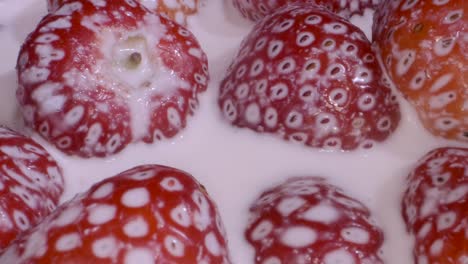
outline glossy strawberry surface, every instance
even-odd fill
[[[22,135],[5,127],[0,126],[0,251],[4,248],[20,234],[36,224],[56,208],[64,189],[64,182],[61,169],[45,149],[33,140]]]
[[[120,151],[130,143],[142,141],[149,143],[176,136],[186,125],[188,117],[192,115],[198,106],[198,95],[207,88],[208,76],[207,59],[193,35],[183,27],[151,12],[134,1],[100,1],[82,0],[63,4],[58,10],[47,15],[25,41],[20,52],[17,65],[19,85],[17,96],[26,123],[58,148],[66,153],[86,157],[111,155]]]
[[[422,1],[418,0],[396,1],[385,0],[375,14],[373,36],[377,49],[384,65],[396,86],[414,107],[418,113],[420,119],[429,132],[440,137],[468,142],[468,35],[466,27],[468,25],[467,4],[466,0],[432,0]]]
[[[323,178],[311,177],[300,177],[289,179],[283,183],[262,193],[250,210],[250,221],[245,234],[248,241],[255,249],[256,254],[255,263],[262,264],[292,263],[311,264],[323,263],[328,264],[336,263],[345,264],[382,264],[380,248],[384,240],[382,230],[375,224],[367,207],[357,200],[346,195],[341,189],[326,182]]]
[[[414,256],[416,264],[434,264],[438,263],[451,264],[464,264],[468,259],[468,149],[447,147],[433,150],[424,156],[410,173],[407,180],[407,187],[403,199],[403,215],[408,231],[415,237]]]
[[[259,22],[242,43],[239,52],[227,71],[220,86],[219,105],[226,119],[235,126],[248,128],[257,132],[274,134],[284,139],[319,148],[343,150],[351,150],[359,148],[370,148],[377,142],[385,141],[398,126],[400,119],[400,112],[396,97],[392,93],[384,84],[381,71],[371,45],[362,31],[345,20],[317,6],[294,3]]]
[[[61,206],[42,222],[17,240],[0,256],[0,263],[14,263],[18,264],[35,263],[55,263],[59,264],[70,263],[80,264],[84,263],[149,264],[159,263],[170,264],[225,264],[230,263],[227,251],[226,239],[220,218],[215,205],[201,185],[190,175],[177,169],[155,165],[143,165],[121,173],[96,184],[85,193],[79,195]]]

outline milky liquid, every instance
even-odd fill
[[[260,135],[253,132],[232,127],[223,120],[217,105],[217,90],[223,74],[237,50],[243,37],[247,35],[252,26],[250,22],[242,19],[232,7],[229,0],[206,0],[199,14],[189,20],[189,27],[197,37],[208,56],[211,79],[209,89],[201,97],[200,108],[183,133],[171,141],[154,145],[136,144],[128,147],[118,155],[105,159],[80,159],[64,155],[34,135],[37,140],[48,148],[64,169],[67,190],[62,200],[70,199],[79,192],[83,192],[94,183],[137,165],[153,163],[176,167],[192,174],[206,187],[211,196],[217,203],[227,231],[233,262],[240,264],[253,263],[254,252],[244,240],[244,229],[246,225],[249,206],[264,189],[279,183],[292,176],[320,176],[328,178],[330,182],[341,187],[349,194],[364,202],[371,210],[385,233],[384,258],[388,264],[412,264],[411,250],[413,241],[406,234],[400,212],[400,198],[404,187],[404,179],[415,162],[432,148],[454,144],[434,139],[424,130],[407,103],[401,100],[403,118],[397,131],[388,141],[367,151],[344,153],[324,152],[285,142],[267,135]],[[27,133],[22,127],[17,109],[15,96],[16,84],[14,68],[18,51],[22,41],[46,12],[45,0],[0,0],[0,123]],[[369,35],[372,12],[366,12],[366,16],[352,19]]]

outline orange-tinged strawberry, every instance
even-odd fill
[[[464,0],[407,0],[405,1],[384,1],[378,10],[376,14],[373,32],[376,46],[380,54],[383,63],[396,86],[416,109],[423,124],[433,135],[468,142],[468,52],[468,34],[466,28],[468,21],[466,14],[468,3]]]

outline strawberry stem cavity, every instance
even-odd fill
[[[142,55],[138,52],[133,52],[129,57],[126,66],[128,67],[126,68],[133,69],[138,68],[142,60]]]

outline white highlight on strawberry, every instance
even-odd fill
[[[33,153],[27,153],[24,151],[18,146],[13,146],[3,145],[1,146],[0,147],[0,152],[2,152],[8,156],[12,158],[19,159],[23,159],[33,161],[38,159],[38,155],[37,155]]]
[[[40,30],[40,32],[48,32],[57,29],[66,29],[71,28],[72,24],[71,26],[70,18],[68,17],[59,17],[59,18],[49,23]]]
[[[111,258],[116,256],[118,252],[116,249],[117,247],[117,243],[114,237],[110,236],[109,237],[105,237],[97,240],[93,243],[92,248],[93,253],[96,257],[101,258]]]
[[[280,242],[285,245],[292,248],[302,248],[311,245],[315,243],[318,237],[317,232],[307,227],[297,226],[293,227],[287,228],[284,232],[281,237]]]
[[[432,93],[436,92],[440,90],[445,86],[452,80],[454,76],[452,73],[448,73],[439,77],[432,85],[429,90]]]
[[[22,212],[17,210],[14,210],[13,213],[13,219],[16,225],[20,230],[24,231],[28,230],[31,226],[27,216]]]
[[[13,227],[13,223],[9,217],[8,218],[9,213],[5,212],[4,210],[0,208],[0,226],[5,229],[12,229]]]
[[[79,234],[77,233],[70,233],[72,234],[67,234],[60,237],[57,241],[55,245],[55,249],[59,252],[63,252],[72,250],[77,247],[81,245],[81,239]]]
[[[136,208],[145,206],[149,202],[150,196],[148,191],[146,188],[140,187],[141,188],[137,188],[126,191],[122,196],[121,200],[122,204],[130,208]]]
[[[64,227],[71,224],[79,219],[84,209],[81,205],[78,204],[76,205],[71,206],[65,210],[55,219],[54,220],[54,226],[63,227]]]
[[[210,224],[211,222],[211,217],[209,211],[210,206],[208,202],[205,197],[200,191],[196,190],[192,195],[192,198],[198,207],[199,211],[194,213],[194,217],[195,227],[201,231],[205,230]]]
[[[179,205],[172,209],[170,215],[171,215],[171,219],[175,221],[178,224],[183,227],[189,227],[192,223],[190,215],[186,206],[183,203]]]
[[[126,235],[133,238],[143,237],[147,235],[149,231],[149,227],[147,222],[141,217],[140,217],[130,221],[130,222],[124,225],[123,230]]]
[[[204,242],[206,248],[211,254],[215,256],[219,256],[221,253],[221,247],[218,240],[213,232],[210,232],[210,233],[206,235]]]
[[[101,225],[106,223],[110,221],[115,217],[117,209],[114,205],[98,204],[91,206],[88,209],[89,213],[88,218],[88,222],[94,225]]]
[[[32,66],[21,73],[21,78],[23,79],[25,83],[32,84],[42,82],[47,80],[50,74],[50,70],[49,69],[40,67]]]
[[[55,14],[58,15],[62,15],[66,16],[71,14],[82,9],[83,6],[81,5],[83,4],[78,1],[74,2],[70,2],[63,5],[57,10]]]
[[[91,196],[94,199],[101,199],[106,197],[112,193],[114,189],[114,184],[109,182],[101,186],[96,190],[95,190]]]
[[[414,51],[410,50],[405,50],[403,51],[402,51],[399,57],[399,60],[396,66],[396,72],[398,76],[401,76],[406,74],[407,73],[414,62],[416,58],[416,55]]]
[[[285,198],[279,202],[277,206],[276,207],[277,211],[283,216],[285,217],[289,215],[304,205],[307,202],[303,199],[298,197],[291,197],[289,198]]]
[[[429,104],[432,109],[440,109],[445,107],[449,104],[457,100],[457,95],[456,93],[452,91],[448,91],[431,97],[429,100]]]
[[[134,264],[136,263],[141,264],[154,264],[153,256],[152,252],[148,249],[144,248],[137,248],[129,250],[125,257],[124,262],[124,264]]]
[[[324,264],[357,264],[355,263],[354,259],[350,253],[343,249],[338,249],[327,254],[324,258]]]
[[[347,241],[358,244],[366,244],[368,243],[370,238],[369,234],[366,230],[356,227],[349,227],[351,228],[346,228],[341,231],[341,236]]]
[[[164,189],[171,192],[176,191],[181,191],[185,188],[184,187],[180,182],[180,181],[173,177],[167,177],[163,179],[160,184]]]
[[[302,218],[309,221],[317,222],[325,224],[330,224],[337,220],[339,218],[340,214],[336,208],[327,204],[322,203],[314,207],[309,208],[308,210],[301,214],[301,218]]]
[[[457,215],[456,213],[452,211],[448,211],[438,216],[437,220],[436,225],[438,231],[443,231],[452,227],[456,223],[457,219]]]
[[[53,112],[60,111],[63,107],[66,101],[66,97],[62,95],[55,95],[63,88],[63,84],[46,82],[40,86],[32,93],[32,97],[39,105],[39,114],[46,115]]]
[[[169,235],[164,240],[164,246],[168,252],[172,255],[176,257],[181,257],[185,255],[185,247],[183,243],[177,238],[175,236]]]
[[[267,237],[273,230],[274,226],[270,221],[264,220],[262,222],[258,224],[251,234],[251,239],[254,241],[259,241]]]

